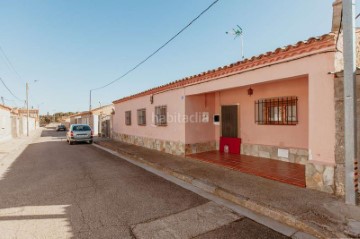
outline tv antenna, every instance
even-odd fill
[[[230,32],[226,32],[226,34],[231,35],[235,36],[234,37],[234,39],[239,38],[240,38],[241,44],[241,59],[244,59],[244,54],[243,37],[243,30],[238,24],[237,27],[232,29]]]

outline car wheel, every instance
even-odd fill
[[[88,143],[91,144],[93,143],[93,140],[89,140]]]

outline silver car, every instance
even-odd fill
[[[94,143],[93,142],[93,132],[90,126],[86,124],[71,124],[69,130],[66,135],[67,141],[71,146],[74,142],[86,142],[90,144]]]

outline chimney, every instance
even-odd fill
[[[332,23],[332,27],[331,31],[335,33],[339,32],[340,27],[341,27],[342,9],[342,0],[335,0],[333,4],[333,14]]]

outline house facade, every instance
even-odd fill
[[[91,110],[92,114],[98,117],[97,122],[99,123],[96,125],[93,126],[96,127],[97,127],[98,135],[102,137],[109,137],[111,136],[112,128],[112,116],[114,113],[114,108],[113,104],[109,104],[109,105],[102,106]]]
[[[88,124],[93,130],[94,135],[98,135],[103,136],[110,137],[111,127],[111,117],[114,111],[114,108],[112,104],[108,105],[93,109],[90,111],[86,111],[75,114],[69,116],[70,120],[69,123],[72,124]]]
[[[334,5],[333,31],[328,34],[296,43],[273,51],[180,80],[114,101],[115,111],[113,126],[113,139],[177,155],[183,155],[215,150],[225,151],[229,150],[248,155],[304,165],[305,171],[306,187],[343,196],[343,171],[337,167],[336,148],[338,142],[337,135],[341,129],[336,126],[336,110],[341,110],[335,107],[335,83],[338,76],[334,73],[343,70],[342,47],[342,36],[337,36],[340,20],[341,2],[336,1]],[[225,145],[221,143],[228,138],[238,140],[231,140]]]
[[[93,115],[91,111],[85,111],[83,112],[82,112],[69,116],[70,118],[70,124],[88,124],[93,130],[94,135],[96,135],[98,134],[97,127],[95,127],[93,126],[98,124],[97,118],[98,119],[95,115]]]
[[[11,108],[0,104],[0,142],[3,141],[8,140],[12,138],[12,134],[11,129],[12,131],[11,118]]]
[[[23,109],[13,108],[0,104],[0,141],[4,141],[25,135],[27,135],[27,120],[29,123],[29,132],[33,131],[39,127],[38,109],[32,109],[29,113],[29,120],[27,117],[27,111]]]

